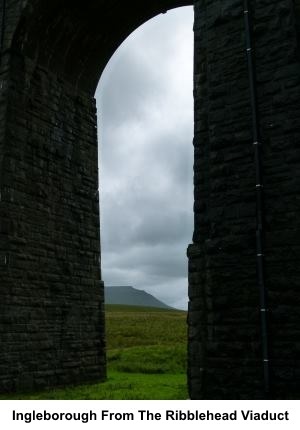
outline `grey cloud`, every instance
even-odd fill
[[[98,109],[98,114],[102,121],[109,128],[128,120],[132,121],[133,116],[136,119],[142,117],[146,108],[146,100],[148,107],[151,100],[155,100],[155,96],[162,90],[162,86],[159,86],[157,81],[145,63],[141,62],[138,57],[129,54],[128,56],[119,54],[113,64],[109,65],[109,69],[110,74],[103,78],[100,82],[102,94],[100,103]],[[114,80],[114,86],[110,85],[111,80]]]
[[[191,235],[193,224],[192,204],[190,203],[188,207],[184,206],[177,208],[177,201],[172,207],[172,201],[168,201],[166,197],[159,195],[156,200],[150,199],[149,201],[143,196],[136,198],[135,204],[130,204],[124,205],[121,214],[117,211],[118,207],[113,204],[109,204],[103,212],[102,221],[107,227],[103,236],[102,245],[104,248],[109,250],[118,244],[119,248],[130,246],[137,244],[148,244],[152,246],[165,243],[169,245],[186,240],[191,240]]]
[[[103,271],[104,278],[108,279],[106,285],[132,285],[141,289],[145,289],[168,303],[174,302],[178,299],[187,301],[187,261],[184,244],[178,244],[176,248],[167,246],[157,247],[140,247],[136,246],[119,252],[118,254],[110,253],[106,255],[107,260],[105,268]],[[185,293],[181,295],[180,291]]]
[[[185,214],[181,214],[178,216],[171,216],[166,213],[162,214],[156,214],[156,219],[150,216],[143,218],[131,237],[132,240],[137,243],[147,243],[151,245],[166,244],[171,245],[185,239],[187,235],[191,230],[191,220]]]
[[[117,53],[102,76],[98,93],[100,118],[99,132],[100,148],[100,183],[102,262],[103,278],[107,285],[131,285],[137,288],[145,289],[173,306],[185,307],[187,299],[187,270],[186,247],[191,240],[193,219],[192,210],[192,114],[192,59],[190,53],[185,53],[185,42],[192,43],[192,8],[182,8],[164,15],[163,25],[159,24],[160,19],[147,22],[146,31],[134,33],[128,40],[132,50],[126,52],[125,45]]]

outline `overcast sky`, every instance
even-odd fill
[[[193,68],[193,10],[190,6],[176,9],[150,20],[129,36],[112,57],[100,79],[97,92],[99,137],[102,274],[105,285],[128,285],[147,291],[171,306],[182,308],[187,307],[187,267],[186,248],[192,240],[193,221],[192,150],[193,128],[193,107],[192,90]]]

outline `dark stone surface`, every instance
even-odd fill
[[[102,71],[117,47],[131,31],[150,18],[170,8],[194,3],[182,0],[162,0],[153,2],[88,0],[84,2],[77,0],[6,0],[5,25],[1,32],[0,101],[0,391],[6,392],[104,380],[106,375],[103,294],[100,267],[96,111],[93,94]],[[195,69],[194,82],[195,110],[194,165],[195,225],[193,243],[189,247],[189,310],[188,375],[190,394],[192,399],[264,399],[258,289],[256,269],[256,190],[250,97],[245,45],[243,2],[239,0],[197,0],[195,4]],[[299,310],[300,260],[299,219],[300,61],[300,0],[258,0],[250,1],[253,17],[259,122],[262,144],[265,211],[265,270],[270,312],[269,323],[271,379],[271,398],[300,398],[300,314]],[[5,2],[0,0],[1,12]]]
[[[225,2],[204,0],[196,2],[195,35],[195,74],[194,78],[195,98],[195,220],[194,243],[188,248],[189,264],[189,386],[192,399],[264,399],[262,355],[259,309],[259,292],[257,286],[255,237],[256,213],[254,152],[252,142],[250,93],[246,58],[242,2],[231,0]],[[299,309],[299,243],[299,152],[300,78],[299,49],[300,2],[258,0],[250,2],[253,19],[254,40],[260,134],[263,147],[263,167],[266,229],[265,240],[265,278],[269,299],[269,330],[271,398],[283,399],[300,398],[299,375],[300,314]]]

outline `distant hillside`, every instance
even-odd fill
[[[136,289],[130,286],[116,286],[112,287],[105,287],[105,300],[106,304],[116,304],[125,305],[140,306],[161,308],[168,309],[172,309],[169,306],[157,299],[153,296],[145,291]]]

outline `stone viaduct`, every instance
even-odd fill
[[[119,44],[135,29],[150,18],[171,8],[195,4],[195,55],[194,78],[195,116],[194,206],[195,220],[193,242],[188,248],[189,270],[189,299],[188,382],[191,399],[287,399],[300,397],[300,242],[299,238],[300,92],[300,0],[151,0],[0,0],[0,75],[0,392],[37,389],[52,386],[102,381],[106,375],[103,294],[100,267],[96,110],[93,96],[102,71]]]

